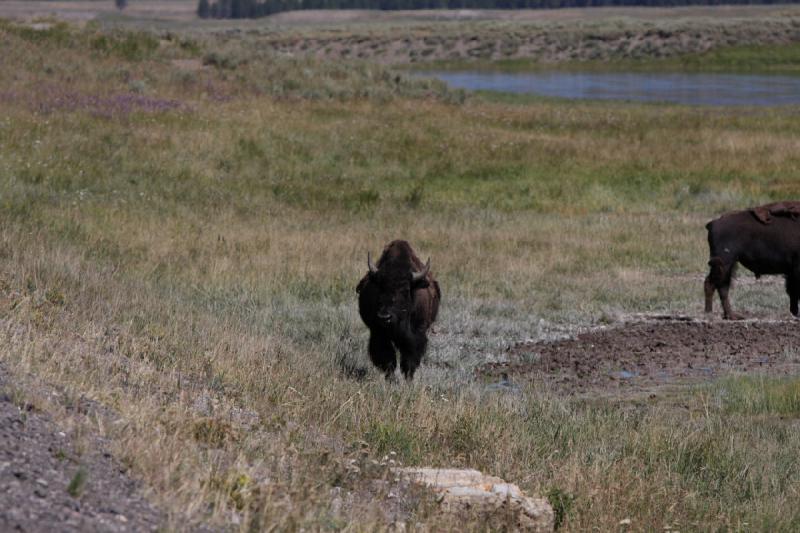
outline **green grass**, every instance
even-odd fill
[[[705,52],[682,54],[665,58],[644,57],[637,59],[616,58],[597,60],[579,60],[556,62],[541,62],[533,58],[522,58],[491,60],[460,60],[456,61],[440,60],[424,64],[409,65],[407,68],[424,71],[429,70],[461,71],[466,70],[514,73],[519,72],[554,71],[575,72],[709,72],[793,75],[800,73],[800,44],[785,44],[759,45],[738,45],[715,48]]]
[[[800,380],[795,378],[783,379],[771,379],[762,377],[750,378],[743,378],[727,380],[721,384],[718,392],[716,393],[727,412],[749,415],[763,415],[796,418],[800,417]]]
[[[787,73],[796,74],[800,71],[800,44],[795,43],[786,45],[760,46],[736,46],[717,49],[701,55],[682,57],[678,61],[682,68],[691,69],[736,72],[744,71],[755,72]]]
[[[87,472],[82,468],[78,468],[71,480],[66,489],[68,493],[71,497],[76,498],[80,497],[84,489],[87,479]]]
[[[621,314],[646,311],[699,313],[706,258],[705,222],[720,211],[800,194],[797,120],[788,109],[703,109],[609,103],[466,101],[440,87],[400,80],[382,66],[319,63],[253,52],[253,43],[202,41],[186,46],[180,37],[130,55],[92,42],[146,42],[148,37],[65,27],[40,35],[3,24],[0,37],[7,51],[0,89],[0,333],[5,347],[0,357],[17,376],[33,375],[109,406],[121,422],[92,424],[168,514],[167,528],[181,530],[203,522],[247,528],[372,530],[387,526],[388,491],[375,490],[377,480],[391,482],[384,455],[411,465],[472,467],[503,477],[534,494],[551,495],[565,531],[614,530],[625,517],[640,530],[791,530],[798,525],[799,431],[780,417],[796,417],[796,383],[748,380],[719,383],[719,394],[701,388],[647,401],[564,398],[534,383],[517,395],[493,394],[474,378],[474,367],[526,337],[550,338]],[[366,270],[366,256],[397,236],[407,238],[432,264],[445,294],[427,364],[412,385],[386,385],[366,359],[366,333],[356,311],[354,286]],[[482,522],[447,523],[424,496],[410,498],[403,519],[442,529],[482,530]],[[737,288],[736,301],[761,314],[785,314],[781,287]],[[108,113],[101,98],[132,94],[182,105],[155,111],[141,104]],[[202,60],[213,51],[236,59],[181,73],[172,60]],[[32,398],[67,424],[78,424],[55,398]],[[59,104],[63,94],[86,96],[76,108]],[[334,506],[335,493],[351,497],[352,504]]]

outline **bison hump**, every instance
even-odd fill
[[[772,222],[773,217],[783,217],[790,218],[794,220],[800,218],[800,202],[796,201],[784,201],[764,205],[753,208],[750,211],[759,222],[766,225]]]

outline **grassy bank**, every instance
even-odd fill
[[[65,390],[61,399],[41,398],[41,405],[108,437],[113,451],[150,489],[150,497],[166,509],[175,530],[204,521],[249,528],[372,530],[398,520],[439,528],[481,530],[481,522],[440,523],[426,494],[393,493],[387,463],[475,467],[503,477],[534,493],[549,495],[562,513],[564,530],[617,529],[626,517],[637,530],[792,530],[798,526],[798,429],[794,381],[736,380],[638,402],[563,398],[535,384],[518,395],[495,394],[473,378],[472,368],[522,339],[557,336],[634,311],[699,312],[706,257],[704,222],[726,209],[800,194],[796,109],[695,109],[691,107],[536,102],[525,106],[467,100],[436,85],[419,84],[375,65],[328,64],[253,52],[247,45],[63,27],[40,31],[3,24],[0,96],[0,357],[18,376],[32,374]],[[366,333],[356,314],[354,285],[366,269],[366,255],[396,237],[408,238],[431,262],[444,291],[443,309],[426,364],[413,385],[387,386],[365,360]],[[757,313],[785,313],[780,286],[738,288],[736,299]],[[76,417],[63,406],[85,396],[113,409],[118,420]]]
[[[775,74],[793,75],[800,72],[800,44],[777,44],[776,45],[732,46],[715,49],[700,53],[691,53],[665,58],[652,58],[628,59],[567,61],[555,63],[545,63],[530,59],[437,61],[407,67],[427,70],[449,70],[453,71],[466,70],[502,72],[561,71],[596,72],[707,72]]]

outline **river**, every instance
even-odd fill
[[[442,79],[451,87],[472,90],[483,90],[516,93],[528,93],[561,98],[635,101],[644,102],[667,102],[694,105],[736,105],[769,106],[800,104],[800,76],[748,74],[695,73],[567,72],[532,72],[516,73],[481,71],[424,71],[417,74]]]

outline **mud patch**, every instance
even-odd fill
[[[487,363],[477,370],[478,375],[487,379],[507,374],[512,381],[543,382],[559,392],[571,395],[590,393],[647,393],[663,387],[707,381],[724,375],[740,373],[758,373],[777,376],[800,374],[800,323],[796,321],[769,321],[755,320],[739,322],[703,321],[687,317],[652,317],[648,319],[584,333],[574,338],[550,342],[521,343],[510,348],[507,362]]]

